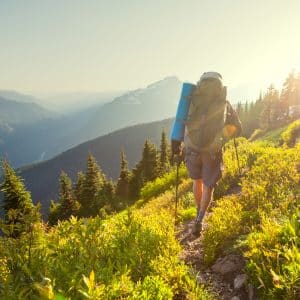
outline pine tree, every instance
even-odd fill
[[[75,198],[80,202],[78,203],[82,203],[83,196],[84,190],[85,174],[81,171],[77,173],[77,180],[75,184],[74,191]]]
[[[254,105],[253,111],[253,115],[254,123],[255,121],[258,126],[260,123],[260,116],[263,109],[264,104],[263,103],[263,97],[262,92],[260,92],[259,97],[256,101]]]
[[[99,194],[103,186],[104,180],[105,182],[105,177],[95,159],[93,155],[89,153],[87,160],[87,168],[83,185],[83,189],[82,196],[80,200],[81,209],[79,214],[84,217],[93,216],[97,214],[100,204],[101,199],[99,199]]]
[[[116,209],[115,205],[116,191],[116,187],[113,181],[111,180],[105,180],[100,194],[100,201],[101,199],[100,205],[100,209],[103,208],[105,208],[106,212],[109,211]]]
[[[291,72],[288,76],[283,85],[283,88],[281,92],[280,99],[280,104],[282,112],[288,119],[289,116],[289,106],[294,105],[296,101],[296,84],[297,80],[296,80],[294,72]]]
[[[60,177],[59,182],[60,186],[59,197],[58,203],[60,204],[59,215],[59,219],[67,219],[72,215],[77,215],[79,210],[80,205],[79,204],[77,200],[75,199],[72,186],[72,182],[71,180],[66,173],[62,171]]]
[[[159,172],[159,166],[158,155],[157,150],[154,144],[147,140],[146,140],[143,151],[141,164],[142,170],[142,177],[143,177],[145,181],[151,181],[155,179],[158,176]]]
[[[60,204],[57,202],[53,200],[50,200],[50,206],[48,218],[48,221],[50,225],[55,225],[60,218]]]
[[[128,168],[128,163],[126,159],[125,155],[123,151],[121,151],[121,155],[120,170],[120,174],[117,183],[116,192],[116,196],[121,198],[125,199],[125,200],[129,198],[129,190],[130,176],[130,172]]]
[[[165,131],[163,130],[161,135],[160,152],[160,162],[159,160],[160,168],[160,172],[159,170],[160,175],[161,175],[168,171],[170,167],[170,156],[171,156],[169,147]]]
[[[32,223],[38,222],[40,219],[40,215],[39,211],[40,205],[34,206],[30,194],[26,189],[22,178],[18,176],[10,165],[7,161],[3,161],[3,166],[4,180],[0,187],[0,191],[4,194],[2,207],[3,207],[5,214],[5,223],[14,225],[12,230],[10,233],[11,236],[16,237],[22,232],[27,232]]]
[[[131,199],[136,199],[139,195],[141,189],[146,182],[154,180],[159,174],[159,161],[158,152],[154,144],[147,140],[146,140],[144,144],[143,152],[142,154],[142,158],[136,165],[132,170],[131,180],[129,185],[130,195]]]
[[[132,170],[132,174],[130,179],[129,190],[130,197],[132,200],[138,198],[140,194],[140,190],[143,185],[145,181],[143,177],[142,176],[142,169],[141,162],[139,162]]]
[[[279,94],[277,90],[275,89],[273,85],[270,85],[267,92],[263,98],[263,109],[261,115],[261,127],[264,129],[268,129],[276,127],[278,120],[280,112],[279,111]]]

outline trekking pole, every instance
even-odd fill
[[[176,180],[175,197],[175,213],[174,226],[176,226],[177,216],[178,197],[178,193],[179,177],[179,170],[180,160],[177,154],[176,161]]]
[[[239,159],[238,154],[236,140],[234,137],[233,141],[234,139],[234,144],[236,156],[238,167],[239,174],[241,177],[241,172]]]

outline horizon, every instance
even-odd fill
[[[125,90],[87,90],[89,91],[81,90],[59,91],[46,91],[42,92],[32,91],[25,91],[13,89],[4,89],[0,87],[0,92],[14,93],[31,97],[35,98],[42,105],[44,100],[46,106],[48,101],[54,102],[59,100],[59,97],[68,97],[75,96],[74,100],[75,102],[81,99],[80,97],[86,98],[84,97],[94,96],[98,94],[104,96],[108,97],[114,94],[117,94],[117,96],[113,96],[109,102],[114,100],[114,99],[139,89],[146,89],[150,85],[154,84],[162,80],[173,77],[182,82],[192,82],[190,81],[184,81],[174,75],[169,75],[162,78],[158,79],[153,82],[149,82],[142,86],[138,86],[134,88]],[[296,69],[291,69],[281,81],[280,83],[275,84],[272,82],[267,83],[263,86],[258,87],[258,84],[248,85],[242,85],[235,87],[227,86],[227,90],[228,100],[232,101],[235,103],[241,102],[242,103],[251,102],[255,102],[259,97],[260,93],[264,94],[271,85],[275,87],[279,92],[281,91],[285,80],[292,71],[295,75],[300,74]],[[68,99],[69,101],[64,100],[65,104],[73,99]]]
[[[30,0],[23,3],[14,0],[7,2],[0,2],[0,32],[4,47],[0,47],[0,64],[5,71],[0,74],[1,89],[10,90],[32,95],[43,94],[100,93],[119,91],[129,91],[140,88],[166,77],[175,76],[181,81],[196,82],[204,71],[215,70],[221,73],[229,90],[238,89],[245,92],[245,98],[256,97],[260,90],[265,90],[271,84],[280,89],[284,80],[292,70],[300,70],[300,39],[296,28],[300,28],[300,20],[297,16],[300,6],[298,0],[253,2],[226,0],[218,4],[218,8],[207,0],[202,2],[191,0],[173,5],[168,1],[162,3],[155,1],[149,3],[145,1],[130,1],[126,3],[119,3],[115,8],[111,2],[90,0],[83,4],[78,1],[51,1],[47,0],[38,3]]]

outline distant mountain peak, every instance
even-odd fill
[[[134,90],[129,91],[118,97],[114,99],[111,103],[118,104],[127,104],[134,105],[141,104],[141,97],[145,94],[154,89],[158,89],[158,90],[165,87],[176,87],[180,85],[181,83],[179,79],[175,76],[167,76],[162,79],[154,82],[150,84],[144,88],[138,88]],[[107,104],[110,105],[110,103]]]
[[[167,85],[172,83],[176,84],[180,83],[180,80],[175,76],[167,76],[162,79],[152,83],[147,86],[146,88],[161,87],[159,86]]]

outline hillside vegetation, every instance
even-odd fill
[[[216,298],[207,288],[197,283],[194,272],[178,258],[182,248],[175,237],[176,231],[174,224],[174,188],[175,172],[174,167],[171,172],[145,184],[140,193],[140,199],[126,209],[116,214],[108,215],[103,212],[94,217],[80,218],[71,216],[69,220],[59,221],[57,225],[51,227],[43,222],[36,222],[17,238],[9,237],[9,231],[13,229],[13,224],[8,225],[2,222],[1,228],[5,234],[0,241],[0,294],[2,299],[211,299]],[[231,141],[227,144],[224,158],[225,166],[224,175],[215,192],[214,204],[205,219],[206,226],[203,232],[203,246],[205,262],[208,266],[214,263],[218,257],[231,253],[240,253],[246,260],[246,271],[250,283],[256,287],[261,299],[299,299],[300,293],[300,213],[299,209],[300,197],[300,145],[290,148],[286,145],[275,147],[273,143],[261,141],[250,142],[240,137],[237,141],[241,171],[240,175],[235,158],[235,150]],[[191,182],[187,177],[186,168],[182,166],[180,172],[179,201],[179,222],[194,218],[195,210],[191,193]],[[231,192],[240,186],[240,193]]]
[[[167,191],[152,200],[145,201],[154,191],[148,186],[145,199],[141,199],[136,205],[118,214],[106,217],[85,218],[79,219],[72,217],[67,221],[60,222],[55,226],[51,228],[42,223],[36,223],[28,234],[24,234],[18,239],[2,238],[0,246],[1,274],[0,280],[1,286],[0,294],[5,299],[13,299],[17,298],[28,299],[153,299],[210,299],[209,293],[204,288],[198,285],[186,266],[179,259],[180,247],[174,236],[173,191]],[[184,195],[190,188],[189,180],[184,180],[180,187],[179,193]],[[146,202],[139,208],[142,202]]]
[[[227,167],[227,171],[217,190],[221,195],[225,193],[234,178],[240,178],[235,184],[241,186],[241,193],[221,196],[206,219],[207,227],[203,234],[203,245],[206,263],[210,265],[220,256],[234,252],[242,253],[246,260],[246,271],[252,283],[257,289],[262,299],[298,299],[300,295],[300,225],[300,213],[299,209],[300,201],[300,147],[299,143],[295,148],[280,147],[276,148],[265,142],[258,142],[250,143],[245,140],[239,139],[239,152],[243,175],[239,177],[237,168],[233,166],[232,161],[234,154],[233,146],[229,147],[225,156],[225,163]],[[289,129],[282,135],[288,135]]]

